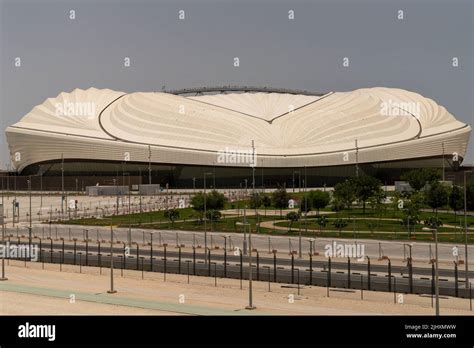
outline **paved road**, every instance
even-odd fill
[[[314,241],[312,249],[322,255],[331,247],[337,246],[357,248],[365,255],[377,260],[380,254],[387,256],[394,261],[401,261],[409,257],[409,248],[405,242],[397,241],[380,241],[363,239],[355,240],[351,239],[329,238],[318,237]],[[205,247],[205,237],[203,232],[193,232],[166,230],[131,229],[132,241],[142,244],[148,244],[153,237],[153,243],[158,244],[167,243],[171,245],[183,244],[188,247],[195,245]],[[34,225],[32,234],[42,238],[49,237],[58,238],[85,240],[86,233],[91,240],[110,240],[110,227],[87,227],[63,225],[46,225]],[[252,247],[262,252],[276,250],[280,253],[288,254],[292,251],[299,251],[299,238],[291,237],[260,235],[252,234]],[[238,233],[207,232],[207,246],[212,248],[217,245],[222,249],[227,241],[227,246],[243,248],[244,234]],[[426,263],[427,268],[429,260],[434,258],[434,243],[424,242],[411,242],[412,258],[414,262]],[[458,247],[458,260],[464,260],[464,248],[463,244],[439,243],[439,261],[450,264],[457,259],[453,254],[453,248]],[[114,228],[114,240],[128,242],[128,228]],[[301,243],[302,255],[305,259],[310,251],[310,238],[302,238]],[[8,227],[6,231],[7,235],[28,235],[28,230],[24,227],[18,229]],[[468,245],[469,255],[473,255],[469,260],[469,266],[474,267],[474,245]]]
[[[258,280],[294,284],[308,284],[341,288],[360,289],[361,285],[364,289],[384,291],[412,292],[422,294],[431,294],[432,288],[431,276],[426,274],[426,269],[414,267],[411,287],[408,268],[404,267],[392,267],[391,272],[392,277],[388,278],[388,268],[380,265],[371,265],[370,272],[366,264],[352,263],[349,271],[346,263],[338,262],[331,262],[331,273],[327,262],[314,262],[310,264],[307,260],[294,260],[293,268],[289,259],[277,259],[275,265],[273,257],[259,257],[257,266],[257,258],[253,257],[253,278]],[[150,262],[151,249],[138,251],[132,248],[129,253],[122,247],[116,246],[114,250],[114,267],[118,269],[130,269],[159,272],[166,273],[192,274],[204,276],[213,276],[239,279],[248,279],[249,268],[246,257],[235,256],[231,253],[225,256],[225,264],[223,255],[213,255],[205,262],[203,249],[194,253],[166,250],[153,250],[153,262]],[[42,243],[42,253],[38,261],[45,262],[75,264],[109,267],[110,263],[110,248],[102,243],[100,251],[97,245],[88,245],[86,250],[86,246],[82,244],[77,245],[74,254],[74,246],[68,243],[64,245],[64,252],[61,244],[53,241],[52,254],[49,243]],[[452,278],[453,274],[451,270],[440,270],[440,295],[455,295],[455,284]],[[458,295],[462,297],[469,297],[469,290],[464,288],[461,279],[458,283]]]

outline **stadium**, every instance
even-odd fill
[[[345,92],[313,93],[302,91],[244,87],[190,88],[178,91],[125,93],[108,89],[79,89],[50,98],[34,108],[18,122],[5,130],[13,167],[20,175],[40,175],[54,183],[63,170],[68,183],[95,184],[110,184],[113,178],[126,174],[135,183],[154,183],[180,188],[198,186],[206,172],[211,187],[238,187],[251,180],[254,167],[257,186],[269,187],[284,183],[288,186],[301,184],[301,176],[306,174],[308,187],[332,185],[342,179],[362,173],[376,176],[386,184],[392,184],[406,170],[423,167],[442,167],[455,172],[464,158],[472,127],[459,121],[442,106],[430,99],[403,89],[374,87]]]

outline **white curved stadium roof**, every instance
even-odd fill
[[[442,106],[416,93],[399,89],[378,87],[360,89],[348,92],[331,92],[321,96],[258,92],[234,92],[209,95],[184,96],[166,93],[137,92],[129,94],[112,90],[92,88],[63,93],[35,107],[17,123],[7,128],[6,133],[13,162],[20,171],[30,164],[63,159],[148,162],[150,145],[152,163],[236,166],[248,166],[248,163],[220,163],[217,156],[224,151],[247,151],[254,139],[258,166],[271,167],[309,167],[351,164],[356,162],[356,151],[359,163],[379,162],[429,157],[456,152],[463,158],[467,148],[471,127],[457,120]]]

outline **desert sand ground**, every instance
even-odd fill
[[[100,315],[104,314],[117,315],[433,315],[435,310],[431,307],[431,297],[405,294],[397,294],[394,301],[394,293],[363,291],[363,301],[359,290],[331,289],[327,297],[327,288],[302,286],[299,295],[296,286],[272,283],[270,293],[266,282],[253,281],[253,303],[257,308],[251,311],[244,308],[248,303],[248,281],[244,281],[241,289],[239,280],[190,276],[189,285],[187,276],[166,274],[166,282],[162,273],[144,273],[144,280],[140,271],[124,271],[123,277],[120,270],[114,270],[114,287],[118,292],[114,294],[106,293],[110,288],[110,269],[102,269],[101,275],[98,268],[63,265],[61,272],[58,265],[45,264],[43,271],[41,263],[28,262],[10,261],[6,268],[7,281],[0,282],[0,315]],[[472,315],[469,299],[452,298],[443,296],[440,301],[441,315]],[[404,303],[399,303],[400,295]]]

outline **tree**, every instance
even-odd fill
[[[265,209],[265,215],[266,217],[266,212],[267,208],[271,206],[272,202],[271,203],[271,198],[269,196],[265,195],[262,198],[262,203]]]
[[[339,237],[341,234],[342,229],[348,225],[347,221],[343,219],[339,218],[338,218],[331,224],[334,226],[339,230]]]
[[[220,193],[215,190],[211,192],[206,194],[206,209],[213,210],[211,209],[219,210],[224,208],[226,200],[225,194]],[[191,200],[191,204],[194,210],[199,211],[204,211],[204,195],[202,192],[198,192]]]
[[[330,196],[328,192],[323,191],[319,190],[314,190],[316,191],[310,191],[311,205],[313,208],[317,210],[317,214],[319,217],[319,213],[320,209],[323,209],[329,204],[330,200]]]
[[[352,205],[352,202],[356,199],[356,195],[355,188],[352,181],[350,180],[346,180],[346,181],[336,184],[334,188],[334,197],[336,200],[336,202],[340,203],[347,208],[350,209]]]
[[[368,203],[372,210],[376,210],[378,214],[379,218],[380,218],[381,213],[386,209],[384,202],[386,198],[387,197],[385,192],[381,189],[378,192],[373,195],[368,199]]]
[[[310,212],[312,209],[313,208],[312,203],[312,193],[315,191],[310,191],[305,193],[301,200],[300,209],[301,212],[306,213]]]
[[[316,220],[316,221],[319,226],[319,231],[321,234],[323,226],[325,228],[328,222],[327,217],[325,216],[318,216]]]
[[[192,197],[191,202],[190,202],[194,210],[199,211],[203,211],[204,209],[204,195],[202,192],[198,192],[197,194]]]
[[[402,214],[401,225],[408,227],[409,239],[411,236],[411,231],[410,227],[414,228],[416,224],[420,223],[420,210],[423,204],[424,197],[422,193],[416,192],[411,196],[409,200],[403,201]]]
[[[443,225],[442,221],[436,216],[430,216],[432,217],[428,217],[424,222],[424,224],[428,226],[432,231],[433,235],[433,239],[434,237],[434,233],[436,233],[438,228]]]
[[[332,199],[331,205],[331,209],[336,212],[338,212],[344,209],[344,205],[343,201],[339,198],[336,198],[336,197]]]
[[[260,194],[258,193],[252,193],[250,197],[250,208],[253,209],[259,208],[262,205],[263,201],[263,200]]]
[[[169,219],[172,223],[173,226],[175,221],[175,220],[179,218],[180,214],[179,210],[177,209],[170,209],[164,211],[164,217]]]
[[[224,208],[227,199],[226,198],[223,194],[215,190],[214,190],[207,194],[206,205],[206,209],[215,210],[219,210]]]
[[[474,178],[473,178],[467,182],[466,185],[466,191],[467,209],[471,211],[474,210]]]
[[[280,209],[280,218],[282,215],[282,209],[287,207],[288,205],[289,196],[287,192],[285,187],[281,186],[277,186],[279,187],[272,193],[272,198],[273,204],[275,207]]]
[[[446,185],[435,182],[430,184],[430,186],[426,192],[426,202],[435,212],[437,217],[437,212],[438,208],[445,206],[448,202],[448,190]]]
[[[450,208],[454,211],[455,219],[456,222],[456,215],[457,211],[462,210],[464,206],[463,194],[463,190],[460,186],[454,185],[449,195],[449,204]]]
[[[377,179],[370,176],[365,175],[357,178],[353,178],[352,181],[355,187],[355,195],[358,201],[362,202],[363,208],[363,213],[365,214],[366,207],[366,203],[370,197],[375,196],[380,196],[381,192],[383,192],[381,186],[381,182]]]
[[[422,168],[418,169],[412,170],[402,175],[401,179],[408,182],[413,190],[418,191],[422,190],[426,184],[435,182],[441,179],[441,175],[439,171],[435,169],[429,168]]]
[[[291,230],[293,223],[298,221],[300,217],[300,216],[299,212],[295,212],[293,211],[286,214],[286,219],[289,220],[290,225],[289,228],[289,232],[291,232]]]
[[[207,210],[206,213],[206,219],[212,221],[216,221],[220,219],[222,215],[220,211],[218,210]]]

